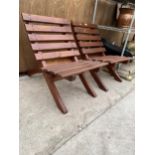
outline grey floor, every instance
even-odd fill
[[[87,75],[88,79],[98,96],[95,99],[89,96],[78,78],[74,82],[69,82],[65,80],[59,81],[56,83],[63,99],[69,111],[69,113],[65,115],[61,114],[57,108],[53,99],[49,91],[45,81],[41,74],[30,77],[21,77],[20,80],[20,155],[47,155],[51,154],[55,152],[60,154],[57,150],[73,137],[75,136],[98,118],[103,115],[118,103],[134,89],[134,80],[130,81],[125,81],[124,79],[122,83],[115,81],[108,73],[100,71],[99,75],[109,90],[108,92],[104,92],[97,87],[95,83],[89,75]],[[109,129],[113,127],[113,121],[114,118],[107,123],[107,127],[104,120],[103,123],[106,128],[102,129],[102,126],[99,126],[97,131],[102,130],[104,131],[109,130],[109,135],[113,136],[115,133],[112,132],[111,135]],[[103,138],[104,148],[104,152],[110,152],[111,148],[120,146],[111,145],[107,143]],[[125,129],[119,129],[123,136],[128,136],[124,134],[124,130],[127,130],[125,125]],[[120,118],[120,124],[118,126],[123,125],[122,118]],[[125,139],[122,139],[122,143],[124,143]],[[96,145],[100,145],[99,141]],[[119,133],[117,137],[121,136]],[[125,111],[128,112],[126,108]],[[112,142],[115,143],[115,140]],[[118,145],[117,140],[116,143]],[[127,152],[125,155],[129,153]]]
[[[104,114],[91,123],[91,124],[80,132],[80,133],[73,137],[69,140],[56,151],[53,155],[134,155],[134,143],[135,145],[134,136],[134,106],[135,100],[134,102],[135,95],[133,90],[129,95],[127,95],[124,99],[117,103],[117,105],[113,107]]]

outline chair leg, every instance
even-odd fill
[[[63,101],[58,91],[54,82],[54,79],[53,81],[51,75],[45,72],[43,73],[46,80],[47,84],[54,99],[58,108],[61,112],[65,114],[65,113],[69,112],[68,111],[64,103],[63,102]]]
[[[97,84],[99,88],[105,91],[109,91],[108,90],[104,84],[102,82],[100,78],[94,70],[90,71],[90,72],[93,78]]]
[[[115,64],[111,64],[107,66],[108,69],[110,73],[115,79],[116,80],[120,82],[122,82],[122,80],[117,72],[115,68]]]
[[[97,95],[93,89],[91,87],[86,79],[84,74],[83,73],[79,75],[80,79],[85,87],[87,91],[91,96],[96,97]]]

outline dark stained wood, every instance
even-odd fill
[[[42,53],[35,53],[35,56],[37,60],[44,60],[56,58],[63,58],[68,57],[79,56],[80,55],[78,51],[79,50],[74,50],[70,51],[50,51],[52,52],[49,51],[45,53],[41,52]]]
[[[33,43],[31,44],[32,48],[34,51],[43,50],[52,50],[63,49],[67,49],[76,48],[76,43],[72,42],[67,42],[69,43]]]
[[[30,21],[27,23],[25,23],[25,27],[27,31],[31,45],[32,49],[36,52],[34,54],[36,58],[36,60],[41,62],[41,68],[42,70],[48,86],[53,96],[57,106],[63,113],[67,113],[67,109],[64,104],[61,98],[54,82],[57,80],[66,79],[71,77],[75,77],[75,75],[79,75],[82,82],[87,91],[91,96],[95,97],[96,93],[94,91],[90,86],[84,75],[84,72],[97,69],[103,66],[107,65],[107,63],[97,62],[94,61],[78,60],[78,56],[80,55],[79,49],[75,38],[73,34],[73,30],[71,24],[69,24],[70,22],[64,24],[62,21],[61,26],[60,24],[60,20],[52,18],[48,18],[46,17],[33,15],[25,16],[25,13],[23,18],[25,22]],[[82,43],[84,47],[90,46],[99,46],[101,42],[88,42],[90,43],[80,42]],[[97,32],[93,30],[92,30],[89,28],[83,33],[89,33],[93,34]],[[43,25],[48,22],[52,23],[55,23],[55,26],[51,26]],[[101,85],[101,81],[99,81],[99,78],[97,79],[97,74],[95,77],[98,81]],[[41,24],[37,25],[32,22],[38,22]],[[53,63],[56,58],[57,60],[57,64]],[[91,35],[91,39],[95,39],[96,40],[97,39],[92,36]],[[68,62],[68,60],[72,61],[73,62]],[[79,30],[81,29],[76,29]],[[67,35],[65,34],[68,33]],[[83,36],[86,37],[88,36]],[[83,38],[86,39],[88,38]]]
[[[83,28],[79,27],[75,27],[75,31],[76,33],[87,34],[99,34],[99,31],[97,29]]]
[[[105,48],[101,47],[97,48],[82,48],[83,53],[86,54],[90,54],[101,53],[105,52]]]
[[[43,74],[45,78],[51,93],[52,94],[57,106],[60,110],[62,113],[66,114],[68,111],[64,103],[63,102],[63,101],[58,91],[54,82],[55,81],[51,79],[53,79],[52,76],[51,77],[48,73],[44,72],[43,73]]]
[[[122,82],[122,80],[117,72],[115,68],[115,64],[111,64],[106,67],[108,68],[110,73],[115,79],[116,80],[120,82]]]
[[[68,72],[69,71],[59,73],[60,76],[63,77],[69,76],[72,75],[76,75],[87,71],[102,67],[108,64],[106,63],[101,64],[103,63],[95,63],[97,64],[93,63],[95,64],[90,65],[87,67],[83,67],[79,69],[76,69],[72,71]]]
[[[98,27],[94,24],[80,23],[78,23],[74,22],[73,25],[75,27],[80,27],[84,28],[82,27],[90,28],[94,28]]]
[[[81,48],[86,47],[99,47],[97,46],[102,47],[103,45],[103,43],[101,42],[79,42],[80,47],[83,47]]]
[[[85,87],[87,91],[91,96],[96,97],[97,95],[93,89],[91,87],[86,79],[84,74],[81,74],[79,75],[80,79]]]
[[[32,24],[34,25],[30,24],[25,24],[26,28],[27,31],[32,32],[58,32],[62,33],[71,32],[71,30],[69,26],[61,26],[63,27],[59,26],[52,26],[42,25],[38,25]]]
[[[87,41],[94,40],[101,40],[101,38],[99,36],[89,35],[78,34],[77,36],[77,40],[82,41],[84,41],[89,40]]]
[[[99,88],[105,91],[109,91],[108,90],[101,80],[97,74],[97,72],[93,70],[91,71],[90,72],[92,76],[96,82]]]
[[[37,15],[33,15],[25,13],[22,13],[23,17],[24,20],[27,21],[35,22],[48,23],[61,24],[65,25],[63,24],[67,24],[67,25],[71,23],[66,19],[53,17],[49,17]]]
[[[30,34],[28,35],[31,42],[32,41],[70,41],[74,40],[73,35],[65,34],[67,35],[56,34],[58,35],[50,34]]]

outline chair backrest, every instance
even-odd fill
[[[77,48],[74,37],[73,35],[70,21],[66,19],[51,17],[44,16],[34,15],[23,13],[22,12],[23,19],[25,23],[26,30],[28,34],[28,37],[35,55],[36,60],[38,60],[44,66],[48,66],[46,65],[50,64],[60,63],[66,61],[66,62],[71,61],[75,58],[73,57],[79,56],[80,54]]]
[[[93,24],[77,24],[73,23],[72,25],[74,30],[74,34],[76,38],[78,45],[80,48],[80,53],[86,56],[103,55],[104,55],[105,49],[103,46],[103,44],[101,40],[101,35],[100,37],[99,30],[98,31],[97,26]]]

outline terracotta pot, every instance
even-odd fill
[[[122,28],[126,28],[129,27],[134,13],[134,9],[132,8],[120,8],[120,10],[119,8],[120,12],[117,22],[117,26]],[[134,28],[134,23],[133,26]]]

